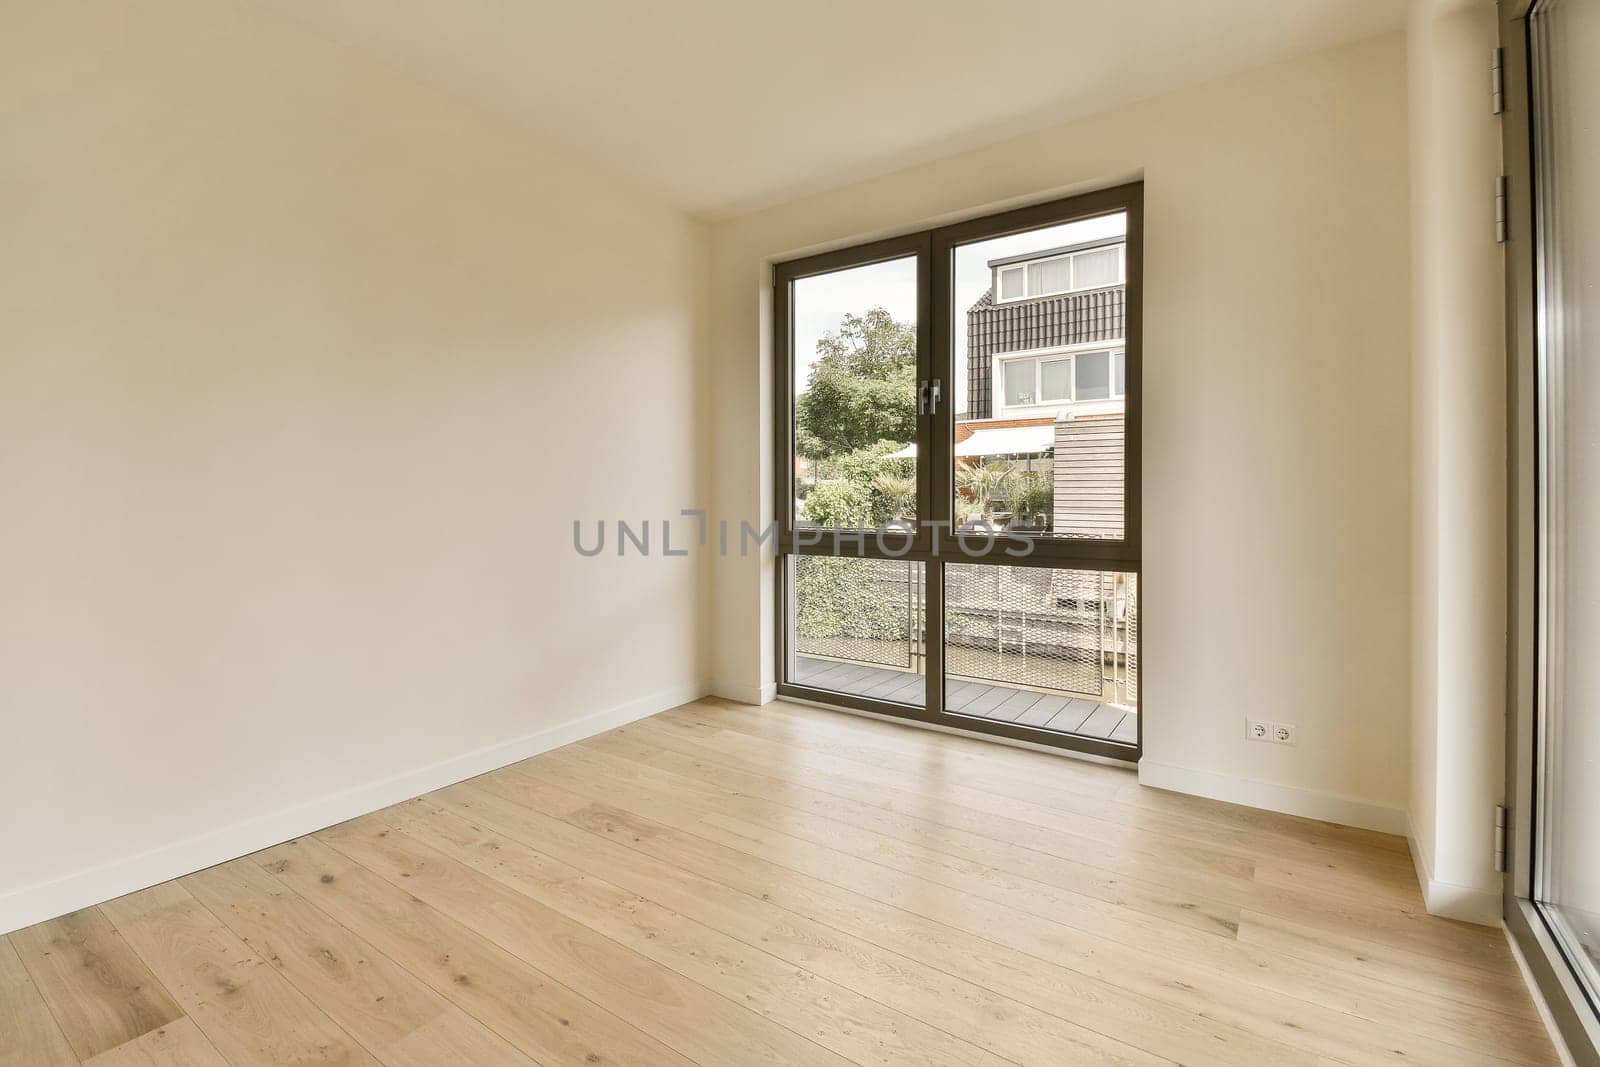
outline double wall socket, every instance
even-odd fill
[[[1247,738],[1254,740],[1281,744],[1294,745],[1297,741],[1297,730],[1294,724],[1270,722],[1246,719]]]

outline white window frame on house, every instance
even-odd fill
[[[1126,283],[1126,243],[1117,242],[1081,249],[1070,252],[1012,263],[1002,264],[993,268],[992,289],[995,304],[1008,304],[1078,292],[1083,292],[1120,286]],[[1076,285],[1077,275],[1075,260],[1084,256],[1101,253],[1113,247],[1118,251],[1118,267],[1117,278],[1112,282],[1089,286]],[[1071,279],[1068,287],[1035,293],[1029,292],[1029,266],[1064,259],[1074,261],[1069,271]],[[1002,296],[1002,275],[1013,271],[1022,271],[1022,295],[1010,297]]]
[[[1110,410],[1120,407],[1126,396],[1125,372],[1122,391],[1117,389],[1116,357],[1121,354],[1125,360],[1125,342],[1121,339],[1039,349],[997,353],[992,356],[991,382],[997,401],[994,405],[997,419],[1002,411],[1033,411],[1067,405],[1107,405]],[[1104,352],[1110,354],[1109,373],[1110,396],[1091,400],[1077,400],[1076,359],[1077,355]],[[1026,404],[1011,404],[1004,374],[1008,364],[1031,360],[1034,365],[1033,401]],[[1043,364],[1064,361],[1070,364],[1068,377],[1072,394],[1064,398],[1043,399]]]

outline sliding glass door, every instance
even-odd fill
[[[775,270],[779,571],[781,693],[1120,758],[1138,758],[1141,734],[1139,667],[1140,186],[1136,184],[784,264]]]
[[[1537,75],[1534,91],[1537,168],[1542,191],[1538,235],[1538,298],[1543,311],[1539,330],[1540,408],[1539,483],[1543,487],[1540,553],[1542,624],[1545,653],[1540,683],[1535,898],[1591,1000],[1600,1000],[1600,662],[1592,653],[1600,644],[1600,374],[1600,160],[1600,73],[1593,64],[1600,51],[1600,2],[1568,1],[1541,5],[1531,19]]]
[[[1501,11],[1507,90],[1505,142],[1512,205],[1508,265],[1512,344],[1513,559],[1511,728],[1508,740],[1509,835],[1506,922],[1578,1063],[1600,1063],[1600,663],[1594,653],[1600,637],[1600,291],[1600,119],[1600,0],[1542,0]]]

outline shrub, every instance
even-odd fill
[[[861,638],[883,640],[904,640],[907,635],[908,620],[904,601],[896,583],[883,581],[886,565],[905,569],[908,564],[889,564],[838,557],[804,556],[796,560],[796,637],[801,638]]]
[[[1030,522],[1036,520],[1044,527],[1049,526],[1054,505],[1054,492],[1050,473],[1043,470],[1015,471],[1009,492],[1012,511],[1019,521]]]
[[[855,527],[872,525],[872,500],[868,487],[852,481],[832,481],[816,484],[806,496],[802,516],[808,521],[824,527]]]

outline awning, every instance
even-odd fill
[[[1053,451],[1055,429],[1053,424],[1027,426],[983,428],[976,430],[966,439],[955,444],[955,456],[960,457],[1016,456],[1042,455]]]
[[[900,450],[883,457],[886,459],[914,459],[917,455],[917,447],[914,441]]]

